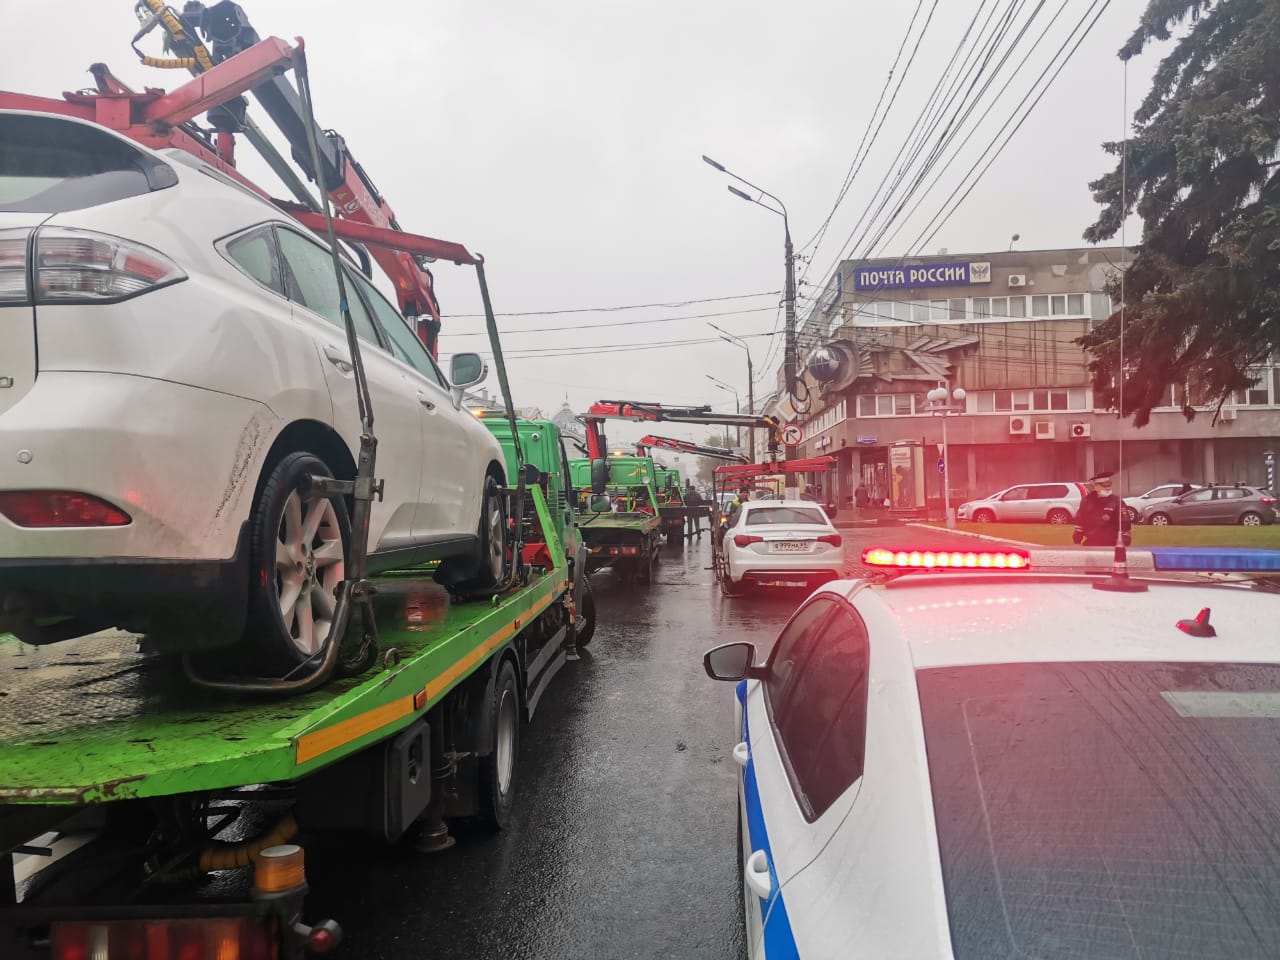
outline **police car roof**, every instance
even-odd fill
[[[1098,661],[1280,662],[1275,626],[1280,620],[1280,594],[1238,585],[1170,581],[1149,583],[1147,592],[1121,593],[1093,589],[1097,576],[1004,572],[985,574],[917,574],[878,586],[862,581],[835,581],[826,588],[856,601],[861,612],[895,626],[916,669],[989,663]],[[1196,638],[1178,627],[1178,621],[1194,619],[1204,607],[1217,636]],[[868,624],[874,638],[877,624]]]

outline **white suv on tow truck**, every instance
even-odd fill
[[[349,505],[343,498],[311,499],[304,494],[307,475],[353,479],[361,431],[336,278],[329,248],[271,204],[217,171],[176,150],[156,152],[91,123],[45,114],[0,110],[0,482],[0,629],[36,645],[113,626],[147,634],[156,648],[240,644],[245,660],[289,669],[317,652],[328,632],[350,542]],[[370,572],[426,561],[442,561],[438,578],[454,586],[484,588],[500,578],[505,551],[504,460],[498,440],[461,405],[461,389],[485,375],[478,355],[455,355],[451,384],[403,318],[357,269],[346,267],[345,284],[369,385],[378,440],[377,477],[385,481],[384,498],[373,503],[369,534]]]

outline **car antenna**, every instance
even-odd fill
[[[1127,568],[1127,557],[1124,539],[1124,527],[1125,517],[1123,499],[1117,518],[1116,540],[1111,574],[1106,579],[1095,581],[1092,585],[1094,589],[1115,592],[1144,592],[1149,589],[1144,583],[1130,579]],[[1117,472],[1123,480],[1125,419],[1124,400],[1125,367],[1124,342],[1126,308],[1125,287],[1127,266],[1120,276],[1119,357],[1119,383],[1118,406],[1120,420],[1118,442],[1118,459]],[[1127,104],[1127,81],[1128,61],[1124,60],[1122,94],[1123,128],[1121,170],[1121,247],[1128,253],[1126,240],[1127,202],[1127,170],[1129,119]]]

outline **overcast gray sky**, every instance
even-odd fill
[[[746,404],[746,356],[707,327],[707,319],[747,339],[756,365],[758,400],[770,391],[781,353],[778,291],[784,286],[781,219],[726,192],[728,179],[700,161],[706,153],[787,203],[796,247],[812,259],[801,295],[817,293],[885,172],[895,168],[911,130],[969,24],[1014,13],[1005,44],[1013,53],[939,164],[944,174],[913,216],[887,231],[875,254],[1003,251],[1016,231],[1023,249],[1078,245],[1096,210],[1086,185],[1111,165],[1099,144],[1123,133],[1123,71],[1115,52],[1135,27],[1146,0],[1002,0],[924,0],[894,78],[903,82],[870,152],[818,248],[804,247],[831,210],[917,5],[830,1],[622,4],[614,0],[437,4],[399,0],[342,5],[314,0],[245,0],[243,7],[261,34],[306,38],[319,122],[340,131],[408,230],[461,242],[483,255],[498,312],[549,311],[742,297],[673,307],[501,319],[515,403],[553,413],[565,397],[577,410],[600,398],[733,405],[733,397],[704,379],[708,372],[736,386]],[[128,83],[172,88],[187,75],[138,66],[128,44],[135,27],[131,0],[65,0],[56,6],[1,0],[6,26],[0,87],[43,96],[89,84],[88,64],[104,60]],[[1103,14],[1012,141],[926,247],[911,246],[1087,11]],[[443,264],[435,270],[443,310],[447,315],[475,314],[480,306],[473,272]],[[479,318],[449,315],[444,322],[442,353],[487,348]],[[1160,49],[1129,65],[1129,113],[1147,89]],[[559,349],[712,341],[565,357]],[[641,428],[620,424],[610,432],[615,442],[641,435]],[[672,425],[663,432],[702,439],[708,430]],[[260,166],[242,164],[252,177],[271,182]],[[932,11],[909,71],[904,65]],[[155,35],[141,43],[148,53],[159,53]],[[1020,43],[1011,40],[1038,8]]]

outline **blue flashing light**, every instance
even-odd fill
[[[1208,572],[1280,572],[1280,550],[1248,548],[1198,547],[1153,547],[1148,549],[1157,570],[1174,570]]]

